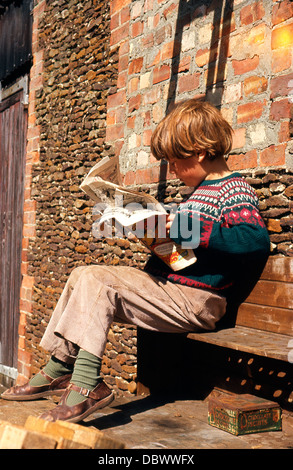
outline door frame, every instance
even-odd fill
[[[12,97],[20,92],[22,92],[19,102],[23,105],[23,111],[26,112],[28,106],[29,86],[29,79],[27,74],[17,80],[15,83],[4,88],[2,88],[0,81],[0,108],[4,101],[8,100]],[[15,381],[18,375],[18,370],[15,366],[15,363],[11,366],[0,363],[0,383],[10,386],[11,382]],[[26,155],[26,148],[25,144],[27,140],[27,118],[26,120],[26,126],[24,132],[23,164],[25,167]],[[15,323],[15,328],[17,328],[17,331],[15,331],[15,339],[17,344],[19,318],[16,325]],[[23,200],[24,198],[24,177],[23,179]],[[16,362],[18,352],[16,350],[15,357],[15,362]],[[21,270],[21,258],[20,261],[19,259]],[[20,299],[20,290],[18,294]],[[17,347],[16,343],[13,347]],[[20,279],[20,286],[21,284],[21,277]],[[21,275],[21,271],[19,274]]]

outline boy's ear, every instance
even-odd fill
[[[201,163],[204,159],[206,156],[206,151],[204,150],[202,151],[197,154],[198,158],[198,162]]]

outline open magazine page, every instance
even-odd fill
[[[105,235],[105,226],[113,225],[117,221],[118,226],[126,227],[129,231],[134,233],[142,242],[146,246],[175,271],[182,269],[196,261],[193,250],[180,247],[167,237],[164,231],[165,225],[159,224],[158,221],[166,219],[158,216],[167,215],[167,212],[163,205],[150,195],[145,193],[129,189],[121,185],[121,180],[119,168],[119,158],[115,157],[111,158],[105,157],[92,168],[82,183],[80,187],[96,204],[94,208],[94,214],[101,217],[94,223],[95,236],[99,238]],[[107,237],[110,233],[108,229]]]

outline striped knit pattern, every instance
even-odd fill
[[[197,187],[189,199],[180,204],[176,216],[176,223],[180,228],[180,219],[196,217],[200,222],[200,239],[198,248],[194,250],[198,261],[193,265],[179,272],[174,273],[157,263],[150,263],[150,270],[155,274],[163,277],[173,282],[188,285],[192,287],[211,289],[223,294],[233,286],[236,271],[235,262],[241,270],[241,263],[251,259],[256,263],[261,262],[268,255],[270,244],[268,234],[258,208],[258,199],[254,190],[239,173],[234,173],[230,176],[217,180],[205,180]],[[180,245],[184,240],[179,233],[176,237],[172,236],[173,240]]]

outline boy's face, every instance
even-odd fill
[[[198,155],[193,156],[188,158],[182,159],[169,159],[169,166],[170,172],[175,174],[177,178],[184,182],[188,186],[197,186],[205,179],[206,175],[200,163],[200,159]]]

